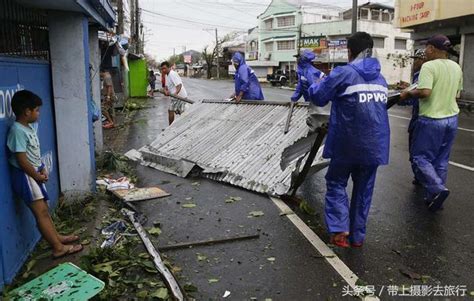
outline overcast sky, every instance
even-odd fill
[[[218,29],[218,35],[222,36],[233,31],[245,31],[257,25],[257,16],[264,12],[271,0],[163,0],[140,0],[145,33],[145,52],[160,61],[169,57],[174,51],[178,54],[189,49],[200,51],[207,45],[212,44],[215,39],[214,27]],[[350,8],[353,0],[315,0],[310,2],[329,4],[346,8]],[[380,0],[375,2],[392,5],[395,0]],[[367,0],[359,0],[359,4],[367,3]]]

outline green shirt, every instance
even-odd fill
[[[35,130],[31,125],[31,124],[27,127],[17,122],[14,122],[9,131],[7,141],[7,145],[9,149],[12,154],[9,160],[10,164],[18,168],[20,168],[15,156],[15,153],[26,153],[27,158],[29,162],[33,167],[38,168],[42,165],[40,151],[40,146],[38,137]]]
[[[431,89],[431,96],[420,100],[419,109],[419,115],[436,119],[449,117],[459,114],[459,109],[456,100],[456,95],[462,88],[462,71],[459,65],[454,61],[447,59],[437,59],[424,63],[420,72],[418,84],[418,89]]]

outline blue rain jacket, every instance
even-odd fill
[[[355,60],[344,66],[335,68],[331,73],[320,82],[312,85],[309,90],[311,101],[318,106],[324,106],[332,100],[331,112],[329,120],[329,130],[323,154],[324,158],[331,158],[332,162],[347,164],[376,165],[388,165],[389,153],[390,133],[387,109],[388,90],[386,81],[380,73],[381,67],[379,61],[374,58],[364,58]]]
[[[303,96],[304,100],[308,102],[310,99],[308,90],[310,86],[318,80],[324,77],[325,74],[313,66],[311,62],[317,57],[314,52],[310,50],[305,50],[301,56],[300,60],[299,60],[297,69],[298,81],[295,91],[291,98],[291,101],[297,101]]]
[[[241,53],[237,52],[232,56],[232,61],[238,63],[238,67],[235,74],[235,92],[237,96],[242,90],[244,93],[242,99],[245,100],[264,100],[263,92],[262,91],[257,77],[254,72],[246,63],[244,58]]]

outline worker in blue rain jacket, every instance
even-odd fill
[[[320,82],[312,85],[309,90],[311,101],[320,107],[332,102],[328,133],[322,157],[331,159],[326,176],[327,190],[325,198],[325,221],[331,236],[330,243],[342,247],[362,247],[365,237],[367,219],[372,198],[377,170],[378,166],[388,164],[389,153],[390,133],[387,110],[388,90],[386,81],[380,72],[381,68],[379,61],[372,57],[373,39],[367,32],[356,32],[347,39],[349,63],[345,66],[337,67],[326,77]],[[346,192],[346,188],[349,177],[352,177],[353,189],[350,202]]]
[[[312,50],[304,49],[298,56],[298,64],[297,68],[298,82],[294,93],[291,98],[291,101],[295,102],[299,100],[302,95],[306,103],[310,101],[308,90],[310,86],[314,83],[318,81],[326,75],[323,72],[313,66],[312,62],[316,59],[316,55]]]
[[[312,51],[308,49],[305,49],[295,56],[298,57],[298,64],[297,68],[298,82],[294,93],[291,98],[291,101],[296,102],[303,96],[304,100],[308,103],[310,101],[309,92],[308,93],[309,88],[312,84],[317,82],[321,80],[325,75],[324,73],[315,67],[314,67],[312,62],[316,59],[316,54]],[[323,111],[322,109],[315,106],[314,104],[310,103],[308,110],[308,114],[306,122],[310,129],[310,132],[314,132],[321,124],[318,117]]]
[[[411,153],[417,179],[420,181],[426,192],[426,201],[430,211],[436,211],[443,208],[443,204],[450,192],[446,187],[446,183],[450,152],[457,132],[459,108],[455,99],[462,88],[463,73],[460,66],[448,58],[448,53],[454,53],[450,40],[445,35],[436,35],[427,40],[425,50],[427,60],[421,68],[417,89],[405,92],[400,95],[400,99],[419,98],[419,116],[415,123],[411,148]]]
[[[242,100],[264,100],[264,98],[260,84],[257,77],[252,69],[246,64],[244,56],[241,53],[237,52],[232,56],[232,61],[234,65],[236,70],[235,75],[235,93],[231,96],[236,102],[240,102]]]
[[[412,116],[408,128],[409,152],[410,156],[409,157],[414,175],[414,178],[412,182],[415,185],[421,185],[420,181],[416,178],[415,166],[413,162],[413,158],[411,150],[411,147],[413,139],[413,134],[415,123],[418,118],[419,112],[419,102],[418,98],[410,98],[399,102],[399,105],[404,106],[412,106]],[[412,84],[418,83],[418,79],[420,71],[422,66],[426,60],[425,53],[423,49],[417,49],[414,54],[415,55],[409,57],[414,59],[412,68],[413,72],[412,80]],[[409,85],[407,84],[398,86],[403,89],[408,88]]]

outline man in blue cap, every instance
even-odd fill
[[[230,97],[235,99],[236,102],[240,102],[242,100],[264,100],[264,98],[259,81],[253,70],[247,65],[243,56],[240,52],[236,52],[232,57],[232,61],[234,65],[236,70],[235,77],[235,93]]]
[[[328,230],[331,234],[331,244],[342,247],[362,247],[365,237],[367,219],[371,203],[378,165],[388,165],[390,134],[387,110],[388,90],[386,81],[380,72],[381,68],[379,61],[371,57],[373,45],[373,38],[367,32],[356,32],[347,39],[349,63],[345,66],[337,67],[319,83],[313,84],[309,90],[311,101],[318,106],[324,106],[332,101],[328,133],[323,154],[323,158],[330,158],[331,160],[326,177],[327,190],[325,198],[325,219]],[[353,189],[350,203],[346,192],[346,188],[349,177],[353,179]]]
[[[419,98],[419,116],[415,124],[411,149],[413,163],[415,167],[416,177],[425,189],[427,205],[431,211],[436,211],[442,208],[444,202],[450,193],[446,186],[447,172],[450,152],[457,132],[459,109],[456,100],[456,96],[462,89],[462,70],[456,62],[448,59],[448,52],[453,52],[450,40],[445,35],[435,35],[428,40],[426,44],[425,53],[428,61],[423,64],[420,72],[417,89],[401,93],[401,100],[412,98]]]
[[[316,54],[312,51],[308,49],[305,49],[299,53],[301,54],[296,55],[298,58],[298,64],[297,68],[298,82],[294,93],[291,98],[291,102],[297,102],[302,96],[306,102],[310,101],[309,91],[309,87],[314,83],[318,82],[326,75],[321,71],[313,66],[312,62],[316,59]],[[311,103],[310,104],[308,111],[307,123],[309,127],[311,132],[314,132],[320,124],[317,121],[316,117],[320,111],[320,109],[316,107]]]

